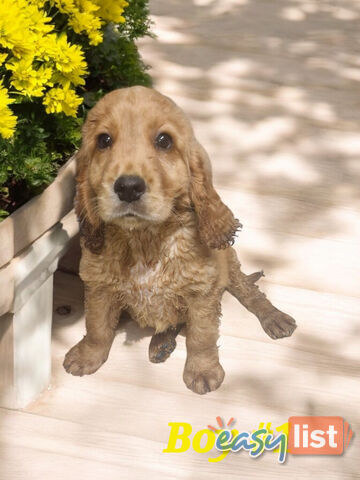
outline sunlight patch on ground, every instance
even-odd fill
[[[360,134],[345,132],[328,132],[326,136],[322,139],[319,139],[320,144],[318,145],[322,148],[332,152],[335,152],[343,157],[344,156],[355,156],[360,157]]]
[[[194,43],[196,38],[187,33],[185,34],[180,31],[181,29],[186,28],[186,24],[181,20],[177,18],[173,17],[160,16],[152,15],[151,18],[154,23],[153,31],[157,36],[156,41],[160,43],[171,44],[189,44]]]
[[[241,6],[247,5],[249,2],[249,0],[194,0],[194,4],[198,7],[205,7],[209,8],[211,15],[219,15],[231,12],[235,8]]]
[[[302,21],[306,18],[306,14],[299,8],[293,7],[286,7],[282,9],[281,13],[281,17],[287,20],[296,22],[298,21]]]
[[[282,177],[284,181],[289,180],[306,185],[315,184],[321,180],[319,173],[314,169],[312,165],[299,154],[295,152],[293,148],[289,147],[281,150],[271,155],[262,155],[257,157],[257,160],[254,158],[251,164],[254,176],[260,175],[270,181],[273,178],[277,178]]]
[[[342,20],[349,21],[354,20],[359,18],[359,14],[356,12],[352,10],[344,8],[338,7],[334,7],[331,9],[334,17],[335,18]]]
[[[317,50],[317,46],[315,42],[313,41],[305,41],[304,40],[300,41],[294,42],[290,44],[288,49],[289,53],[291,53],[297,55],[299,54],[304,55]]]
[[[253,124],[237,121],[230,117],[223,116],[219,116],[210,120],[210,128],[215,136],[220,139],[224,143],[231,143],[232,147],[239,145],[242,152],[257,150],[276,145],[282,139],[292,136],[296,130],[296,124],[295,120],[289,117],[270,117]]]
[[[210,68],[206,73],[208,78],[213,80],[218,83],[229,86],[233,85],[236,78],[248,75],[253,72],[256,66],[255,62],[248,59],[242,58],[235,58],[225,62],[221,62]]]

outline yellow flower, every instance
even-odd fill
[[[104,20],[116,23],[121,23],[125,22],[125,18],[122,16],[124,9],[130,4],[124,0],[116,0],[118,1],[110,0],[94,0],[95,2],[100,8],[98,12],[99,16]]]
[[[0,0],[0,45],[11,50],[14,56],[21,58],[25,56],[34,57],[37,52],[37,43],[40,38],[54,29],[53,25],[49,25],[50,19],[43,10],[39,10],[37,5],[25,0]]]
[[[48,17],[44,11],[39,9],[37,6],[32,4],[34,2],[30,2],[23,11],[24,15],[28,22],[28,26],[29,30],[37,34],[44,35],[50,32],[54,29],[53,25],[49,24],[51,21],[51,17]],[[21,2],[21,0],[16,0]]]
[[[85,31],[90,40],[90,43],[95,45],[102,42],[102,36],[100,31],[102,24],[101,19],[87,12],[78,12],[71,16],[68,23],[72,27],[75,32],[79,34]]]
[[[94,30],[88,32],[89,42],[90,44],[95,46],[103,42],[103,36],[102,32]]]
[[[0,33],[1,31],[0,40],[0,46],[10,49],[15,56],[19,57],[22,55],[31,53],[33,42],[33,35],[27,33],[27,21],[21,9],[16,1],[12,2],[5,0],[0,0]]]
[[[47,0],[31,0],[28,2],[34,5],[40,9],[43,9]]]
[[[68,16],[69,20],[68,21],[69,25],[76,33],[80,34],[84,33],[88,35],[91,44],[96,45],[102,41],[101,27],[104,23],[97,13],[100,7],[90,0],[54,0],[55,4],[60,11]]]
[[[56,65],[57,69],[65,74],[73,72],[74,70],[78,70],[82,72],[81,74],[86,74],[86,63],[84,59],[84,55],[80,46],[73,44],[68,43],[67,40],[66,35],[63,34],[57,37],[57,51],[53,55]]]
[[[50,67],[42,66],[35,70],[32,65],[32,59],[26,58],[20,60],[13,60],[6,64],[7,69],[13,72],[10,81],[11,85],[24,95],[33,96],[42,96],[46,85],[51,85],[50,79],[51,79],[53,72]]]
[[[7,53],[2,53],[4,54],[0,54],[0,66],[4,63],[8,55]]]
[[[68,14],[75,9],[75,4],[73,0],[53,0],[53,2],[61,13],[66,14]]]
[[[14,101],[9,98],[7,90],[0,84],[0,134],[3,138],[8,139],[13,135],[15,128],[17,120],[11,109],[7,106]]]
[[[76,94],[75,87],[85,84],[84,76],[88,73],[84,53],[80,45],[69,43],[65,30],[68,26],[77,34],[87,35],[90,45],[97,45],[103,41],[103,27],[109,22],[124,22],[123,11],[129,4],[123,0],[0,0],[0,65],[7,70],[6,87],[10,86],[23,95],[30,97],[43,97],[43,103],[47,113],[63,113],[74,116],[83,99]],[[7,138],[12,134],[16,124],[16,118],[8,106],[11,102],[7,90],[0,82],[0,135]],[[50,12],[57,8],[59,12],[67,17],[67,26],[58,34],[50,16],[46,13],[50,6]]]
[[[78,106],[82,103],[83,99],[76,95],[75,91],[69,88],[65,87],[66,88],[52,88],[45,94],[43,102],[46,108],[46,113],[59,113],[63,112],[69,116],[76,116]]]
[[[79,34],[85,34],[89,37],[90,45],[97,45],[103,41],[103,36],[101,30],[102,26],[107,22],[123,23],[125,20],[122,14],[124,10],[128,5],[128,1],[122,0],[52,0],[60,12],[67,15],[69,19],[68,22],[72,29]]]

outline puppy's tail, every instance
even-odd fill
[[[249,275],[246,275],[246,277],[247,281],[254,284],[255,283],[262,277],[266,276],[265,275],[262,269],[261,271],[255,272]]]

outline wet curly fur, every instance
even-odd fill
[[[114,91],[107,95],[90,111],[83,129],[82,146],[77,155],[77,190],[75,206],[80,226],[82,253],[80,275],[85,283],[86,336],[66,354],[64,368],[74,375],[92,374],[107,360],[121,311],[126,310],[142,327],[151,326],[156,330],[150,344],[149,357],[152,362],[163,362],[175,348],[177,335],[181,325],[185,325],[187,356],[183,376],[186,386],[195,392],[201,394],[217,389],[224,379],[224,371],[219,362],[217,343],[223,291],[227,290],[258,318],[266,333],[273,339],[291,335],[296,327],[294,320],[274,307],[255,284],[263,272],[247,276],[242,271],[232,244],[241,224],[222,201],[213,186],[210,161],[205,151],[195,138],[191,125],[182,110],[169,99],[154,90],[142,87],[134,87]],[[120,199],[114,190],[115,181],[122,175],[137,175],[145,181],[146,191],[138,200],[129,203]],[[169,149],[158,148],[155,141],[159,132],[165,132],[172,137],[173,143]],[[100,149],[97,143],[98,136],[104,133],[109,134],[113,142],[108,148]]]

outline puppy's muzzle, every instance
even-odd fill
[[[130,203],[137,200],[145,193],[146,187],[145,181],[140,176],[134,175],[122,175],[118,177],[114,184],[114,191],[118,196],[120,200]]]

